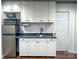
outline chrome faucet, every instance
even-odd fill
[[[42,26],[40,29],[40,33],[42,34],[43,30]]]

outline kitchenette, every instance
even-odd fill
[[[10,2],[4,1],[3,4],[3,17],[4,15],[3,20],[2,29],[3,49],[3,53],[5,57],[9,57],[24,56],[43,56],[56,57],[56,37],[57,39],[56,33],[53,32],[53,25],[56,19],[56,9],[55,11],[56,7],[55,7],[56,2],[52,1],[53,2],[48,1],[50,2],[38,2],[40,1],[36,2],[32,1],[33,2],[20,2],[22,1],[16,2]]]
[[[5,58],[14,58],[16,59],[25,58],[25,59],[29,57],[31,58],[35,57],[35,59],[39,57],[42,59],[42,57],[50,58],[50,57],[58,59],[64,59],[59,57],[70,57],[75,54],[76,54],[77,50],[76,43],[77,42],[76,37],[76,1],[53,0],[3,0],[2,3],[2,8],[1,19],[2,35],[2,57]]]

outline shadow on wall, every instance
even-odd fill
[[[37,24],[33,23],[35,24],[30,24],[26,26],[27,25],[21,25],[20,30],[21,33],[40,33],[41,26],[43,29],[43,33],[52,33],[53,31],[53,24],[46,23],[40,24],[42,23]]]

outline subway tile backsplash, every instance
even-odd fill
[[[20,31],[22,33],[40,33],[41,26],[43,29],[43,33],[53,33],[53,22],[52,24],[48,23],[41,23],[43,24],[40,23],[36,24],[38,23],[34,24],[36,23],[32,23],[26,26],[21,25],[23,26],[21,26]]]

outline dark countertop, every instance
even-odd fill
[[[58,37],[52,37],[54,36],[48,37],[42,37],[38,36],[40,37],[36,36],[16,36],[16,38],[52,38],[56,39]]]
[[[54,34],[52,33],[17,33],[15,34],[24,35],[48,35],[52,36]]]
[[[56,39],[57,37],[52,34],[54,33],[18,33],[20,34],[16,34],[16,38],[52,38]],[[42,35],[42,36],[41,37],[41,35]]]

